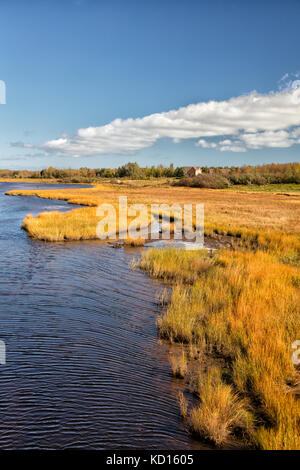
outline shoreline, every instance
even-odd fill
[[[300,331],[299,311],[299,293],[295,287],[290,287],[290,280],[300,274],[295,267],[285,266],[265,252],[217,251],[212,256],[204,252],[183,252],[170,249],[163,252],[154,249],[143,254],[133,267],[141,269],[171,288],[171,295],[161,295],[162,314],[158,316],[157,323],[159,337],[176,346],[177,350],[169,355],[173,376],[183,381],[186,391],[177,396],[182,418],[191,432],[201,440],[207,440],[221,448],[239,442],[250,449],[300,449],[300,437],[298,422],[300,418],[298,401],[300,370],[293,367],[289,353],[289,346]],[[261,268],[264,272],[260,287],[256,285],[255,276],[260,275]],[[293,322],[285,318],[288,308]],[[270,298],[270,306],[266,309],[265,298]],[[282,364],[278,365],[278,356],[282,357]],[[236,269],[242,276],[236,277]],[[249,274],[255,277],[248,281]],[[244,295],[246,295],[246,303],[242,301]],[[248,313],[244,319],[244,309]],[[285,345],[281,344],[283,336]],[[263,265],[257,264],[260,259]]]
[[[185,202],[194,203],[199,201],[199,194],[205,199],[212,208],[212,214],[205,212],[205,236],[218,240],[227,238],[238,248],[255,250],[260,249],[269,251],[279,257],[285,263],[298,265],[300,258],[300,219],[297,215],[297,208],[300,213],[300,196],[290,197],[280,197],[267,193],[259,194],[225,193],[218,190],[205,190],[181,189],[171,188],[160,188],[160,194],[164,194],[163,202],[173,202],[176,198]],[[70,188],[50,190],[45,189],[23,190],[14,190],[4,193],[10,196],[35,196],[47,199],[60,200],[81,206],[65,213],[55,212],[46,212],[34,217],[30,214],[24,219],[22,226],[32,238],[47,241],[68,241],[97,239],[96,228],[100,218],[96,216],[96,208],[99,204],[106,203],[113,204],[117,211],[117,204],[121,189],[111,185],[97,185],[92,188]],[[127,188],[126,192],[130,203],[140,202],[150,204],[153,199],[153,194],[149,188]],[[286,227],[282,226],[282,210],[287,215],[284,219]],[[269,217],[266,225],[265,213]]]
[[[189,251],[167,249],[161,250],[153,248],[143,253],[140,261],[136,265],[153,277],[172,284],[172,292],[168,303],[161,299],[165,306],[157,321],[159,336],[171,343],[179,344],[180,353],[169,357],[174,376],[186,381],[186,392],[178,397],[181,414],[189,429],[201,439],[208,440],[218,447],[225,447],[237,439],[249,448],[270,449],[291,449],[300,448],[300,436],[298,432],[298,402],[294,395],[300,374],[291,362],[290,349],[292,343],[300,334],[299,293],[297,289],[299,274],[299,232],[277,231],[275,219],[273,229],[253,231],[249,222],[247,227],[236,226],[227,229],[213,225],[208,232],[219,241],[225,235],[232,245],[210,254],[203,250]],[[88,205],[63,214],[58,212],[43,213],[36,217],[29,216],[23,221],[29,234],[33,234],[37,223],[41,223],[48,236],[47,228],[59,227],[64,230],[74,230],[79,237],[95,237],[95,207],[101,200],[112,201],[116,189],[98,185],[94,188],[84,188],[75,192],[69,189],[59,191],[35,190],[9,191],[10,195],[35,196]],[[276,199],[267,194],[264,200],[251,195],[250,202],[255,201],[274,204],[273,211],[278,210]],[[297,200],[286,198],[285,204],[290,204],[294,216]],[[253,206],[253,218],[257,217],[258,206]],[[145,192],[134,192],[134,196],[145,197]],[[190,197],[195,191],[184,190],[184,194]],[[196,398],[197,406],[191,402],[190,393]],[[211,420],[211,416],[217,416],[217,424]],[[40,230],[35,238],[42,239]],[[81,226],[85,217],[87,226]],[[208,199],[213,190],[206,192]],[[75,240],[70,231],[70,240]],[[237,203],[243,204],[244,198]]]

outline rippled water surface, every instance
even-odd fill
[[[37,214],[45,210],[70,210],[70,206],[64,203],[36,198],[8,197],[3,192],[18,188],[32,188],[38,185],[0,183],[0,214],[1,218],[0,239],[1,266],[0,271],[0,339],[6,342],[7,364],[0,366],[0,448],[65,448],[116,449],[136,448],[147,449],[182,449],[199,448],[199,444],[191,439],[180,419],[176,397],[180,383],[171,377],[167,354],[167,346],[158,342],[156,335],[155,319],[158,313],[154,295],[159,285],[139,271],[131,271],[128,267],[131,257],[139,252],[113,249],[101,242],[45,243],[29,239],[24,231],[20,230],[20,224],[27,213]]]

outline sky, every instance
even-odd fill
[[[129,161],[136,161],[142,166],[172,163],[176,166],[198,165],[218,166],[291,162],[300,161],[300,49],[299,32],[300,2],[296,0],[222,0],[142,0],[26,0],[0,0],[0,168],[40,170],[51,165],[58,168],[103,167],[116,167]]]

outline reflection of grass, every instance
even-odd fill
[[[152,250],[143,254],[140,266],[156,277],[176,280],[167,311],[158,320],[158,328],[162,337],[185,344],[194,345],[216,359],[222,357],[226,364],[212,377],[202,361],[192,361],[193,366],[189,372],[195,391],[199,397],[199,404],[190,408],[188,420],[193,431],[220,444],[227,442],[229,435],[237,432],[262,449],[300,449],[299,421],[300,417],[300,404],[287,384],[297,381],[297,374],[291,360],[291,343],[300,336],[299,282],[300,278],[298,268],[282,264],[273,256],[262,252],[220,251],[213,260],[202,252],[192,252],[165,250]],[[198,269],[206,261],[205,269]]]

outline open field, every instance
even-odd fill
[[[261,192],[284,193],[296,193],[300,194],[300,185],[298,184],[269,184],[267,185],[233,185],[229,188],[225,190],[229,191],[238,191],[257,192]]]
[[[148,250],[137,265],[154,277],[173,284],[172,294],[166,310],[158,319],[159,336],[171,342],[179,343],[180,353],[169,357],[174,375],[185,379],[187,389],[197,397],[198,405],[181,393],[179,399],[182,415],[190,429],[201,438],[206,438],[221,447],[236,438],[249,446],[264,449],[300,449],[300,402],[296,395],[299,390],[299,373],[291,361],[292,343],[300,337],[299,309],[300,195],[295,193],[291,195],[266,192],[246,192],[178,187],[162,185],[156,188],[141,181],[118,184],[104,184],[89,188],[74,188],[58,190],[16,190],[8,193],[17,196],[35,196],[52,199],[58,199],[86,206],[63,214],[58,212],[44,213],[37,217],[27,216],[22,225],[33,238],[51,241],[89,239],[96,238],[96,227],[99,219],[96,215],[96,206],[102,203],[112,203],[117,207],[118,197],[126,195],[130,203],[205,203],[205,234],[215,238],[231,237],[231,248],[219,251],[213,256],[203,251],[190,252],[170,250]],[[135,244],[128,240],[127,245]]]
[[[144,203],[148,204],[155,203],[181,203],[204,203],[205,209],[206,225],[221,225],[238,228],[254,228],[266,230],[271,229],[281,230],[294,233],[300,233],[300,222],[299,218],[300,208],[300,194],[291,195],[267,193],[250,193],[221,190],[175,187],[164,185],[159,186],[154,192],[155,185],[147,185],[144,181],[136,182],[132,181],[122,184],[106,184],[96,185],[91,188],[74,188],[58,190],[16,190],[8,192],[9,195],[31,196],[68,201],[71,204],[80,204],[88,206],[96,206],[104,202],[117,203],[119,196],[126,195],[129,203]]]
[[[87,181],[83,181],[80,183],[69,181],[64,181],[58,178],[4,178],[0,177],[0,182],[26,183],[53,184],[59,184],[59,183],[76,185],[77,184],[86,184],[97,185],[102,184],[107,185],[114,184],[120,184],[126,186],[135,187],[158,186],[170,186],[180,181],[176,178],[171,177],[167,178],[162,177],[160,178],[153,178],[140,180],[128,179],[124,178],[120,179],[112,178],[113,179],[105,178],[87,179]],[[300,184],[283,183],[281,184],[274,184],[258,185],[252,184],[244,185],[240,184],[232,185],[224,190],[229,191],[265,192],[278,193],[300,193]]]
[[[70,179],[66,180],[59,178],[4,178],[0,177],[0,182],[24,183],[53,184],[58,184],[83,185],[111,184],[121,184],[133,186],[150,186],[171,185],[177,178],[163,178],[165,177],[157,178],[153,178],[141,180],[135,180],[123,178],[121,180],[114,178],[111,179],[103,177],[81,179],[83,180],[79,182],[75,182]]]

